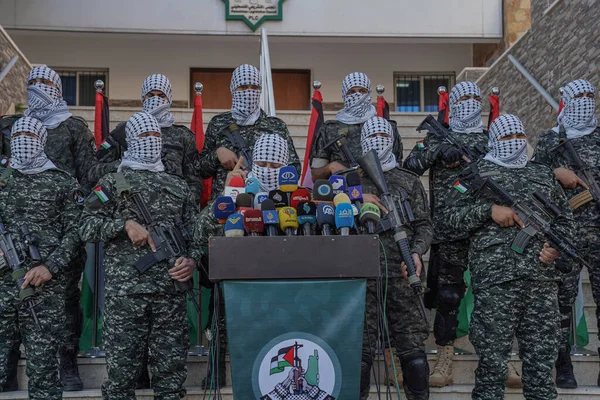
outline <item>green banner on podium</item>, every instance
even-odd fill
[[[232,281],[222,282],[225,299],[226,318],[232,374],[234,396],[239,399],[286,400],[306,399],[333,400],[358,399],[359,392],[362,340],[366,287],[366,280],[347,280]]]

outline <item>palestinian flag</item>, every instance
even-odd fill
[[[490,108],[490,112],[488,122],[488,130],[495,119],[499,116],[500,112],[500,103],[499,96],[496,94],[492,94],[489,96]]]
[[[425,140],[419,140],[421,141],[417,141],[416,145],[418,150],[423,150],[425,148],[424,141]]]
[[[311,170],[309,166],[310,160],[310,155],[314,137],[319,131],[324,122],[323,109],[322,105],[323,99],[322,95],[319,89],[315,89],[312,98],[312,110],[306,142],[304,158],[301,177],[301,186],[312,189],[313,185]]]
[[[585,346],[589,344],[589,336],[584,311],[584,300],[582,284],[581,276],[580,275],[578,286],[578,293],[574,304],[575,312],[572,318],[575,318],[576,324],[576,331],[577,345],[579,348]],[[569,339],[570,344],[573,344],[572,335]]]
[[[376,112],[377,116],[385,119],[388,120],[390,119],[390,114],[389,105],[382,94],[381,96],[378,96],[376,106]]]
[[[460,192],[464,194],[468,189],[463,185],[462,184],[460,181],[456,181],[453,185],[453,188]]]
[[[95,100],[94,134],[96,146],[97,149],[99,149],[109,135],[110,130],[109,127],[109,120],[110,122],[108,100],[104,93],[100,90],[97,90]]]
[[[205,135],[203,125],[203,108],[201,91],[197,91],[194,100],[194,106],[191,124],[190,128],[195,135],[196,148],[199,154],[203,150],[205,139]],[[211,197],[212,191],[212,178],[203,179],[203,191],[200,198],[200,202],[203,209],[207,204]]]
[[[471,315],[474,308],[474,296],[471,287],[471,280],[470,271],[468,268],[464,273],[463,278],[467,286],[467,291],[461,302],[459,306],[458,320],[458,324],[456,332],[458,337],[462,337],[468,335],[469,331],[469,327],[471,319]]]
[[[295,352],[295,346],[290,346],[278,350],[277,356],[271,358],[270,369],[270,375],[278,373],[284,372],[285,368],[294,366]]]
[[[93,189],[94,194],[99,198],[102,203],[106,203],[109,199],[110,198],[106,195],[101,186],[98,186]]]
[[[449,93],[445,90],[439,90],[438,113],[438,121],[448,127],[449,119]]]
[[[83,315],[83,322],[82,331],[80,339],[80,350],[87,351],[93,347],[99,347],[102,342],[102,328],[104,308],[104,279],[103,260],[104,256],[103,247],[103,242],[97,243],[86,243],[86,249],[87,257],[84,270],[81,291],[81,304]],[[96,335],[94,339],[94,328]],[[97,313],[94,312],[97,308]]]

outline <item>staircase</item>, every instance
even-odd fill
[[[455,356],[454,369],[454,379],[455,385],[443,388],[431,388],[431,400],[466,400],[471,398],[470,394],[474,383],[474,371],[477,365],[477,358],[467,336],[457,340],[456,347],[467,352]],[[600,399],[600,389],[596,385],[600,361],[598,355],[573,357],[574,366],[579,388],[574,390],[559,389],[559,399],[570,400],[583,400]],[[101,399],[100,386],[107,378],[104,359],[79,358],[81,376],[86,389],[81,392],[64,393],[64,397],[70,399]],[[279,112],[278,116],[286,122],[301,160],[304,156],[307,128],[310,117],[310,112]],[[423,137],[414,129],[427,114],[421,113],[392,113],[392,118],[398,122],[398,128],[404,144],[404,156],[406,157],[417,141]],[[199,385],[206,372],[207,366],[207,357],[189,356],[188,361],[188,377],[186,384],[188,391],[188,399],[208,399]],[[590,343],[587,348],[596,351],[600,344],[597,338],[598,331],[595,325],[595,306],[593,300],[587,271],[583,272],[583,286],[585,302],[585,313],[590,335]],[[111,126],[124,121],[136,110],[129,108],[111,108]],[[72,107],[73,113],[86,119],[92,127],[94,113],[91,107]],[[174,110],[175,120],[186,125],[191,121],[192,110]],[[27,391],[0,394],[0,399],[27,399]],[[511,400],[523,399],[522,391],[518,389],[507,389],[505,398]],[[27,381],[25,374],[25,360],[21,360],[19,373],[20,387],[26,389]],[[222,399],[233,399],[230,378],[228,373],[228,386],[221,390]],[[381,382],[384,369],[383,359],[379,359],[375,366],[376,374]],[[137,394],[138,399],[153,399],[152,390],[139,390]],[[204,120],[209,121],[218,111],[205,109]],[[432,333],[426,343],[427,350],[436,349]],[[376,385],[372,384],[370,399],[379,399]],[[518,357],[513,355],[512,360],[520,371],[521,365]],[[435,361],[436,356],[430,352],[428,356],[431,367]],[[325,113],[325,119],[333,118],[334,113]],[[422,179],[427,188],[427,176]],[[385,386],[382,386],[382,400],[384,396]],[[395,395],[390,398],[398,399]]]

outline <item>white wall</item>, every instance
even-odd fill
[[[283,5],[283,21],[267,21],[264,25],[272,35],[345,36],[433,37],[468,38],[502,38],[502,0],[286,0]],[[0,24],[7,28],[92,31],[193,33],[200,34],[252,34],[250,30],[242,21],[225,21],[225,1],[218,0],[0,0]]]
[[[31,32],[11,30],[10,35],[32,63],[46,64],[56,67],[84,67],[109,68],[109,96],[114,99],[138,99],[143,78],[153,73],[162,73],[168,76],[172,82],[175,100],[189,100],[190,68],[233,68],[243,63],[259,64],[259,42],[257,37],[225,37],[182,35],[110,34],[47,32]],[[370,75],[373,85],[383,84],[387,87],[386,97],[393,102],[393,72],[458,72],[472,63],[471,44],[433,43],[403,43],[396,41],[363,40],[353,44],[347,40],[328,38],[317,39],[273,38],[270,42],[272,68],[311,69],[313,78],[323,82],[322,91],[326,102],[339,102],[341,82],[346,74],[360,70]]]

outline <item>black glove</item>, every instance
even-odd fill
[[[449,147],[443,151],[441,157],[442,161],[445,165],[449,165],[453,164],[457,162],[461,159],[461,152],[457,149],[453,147]]]

